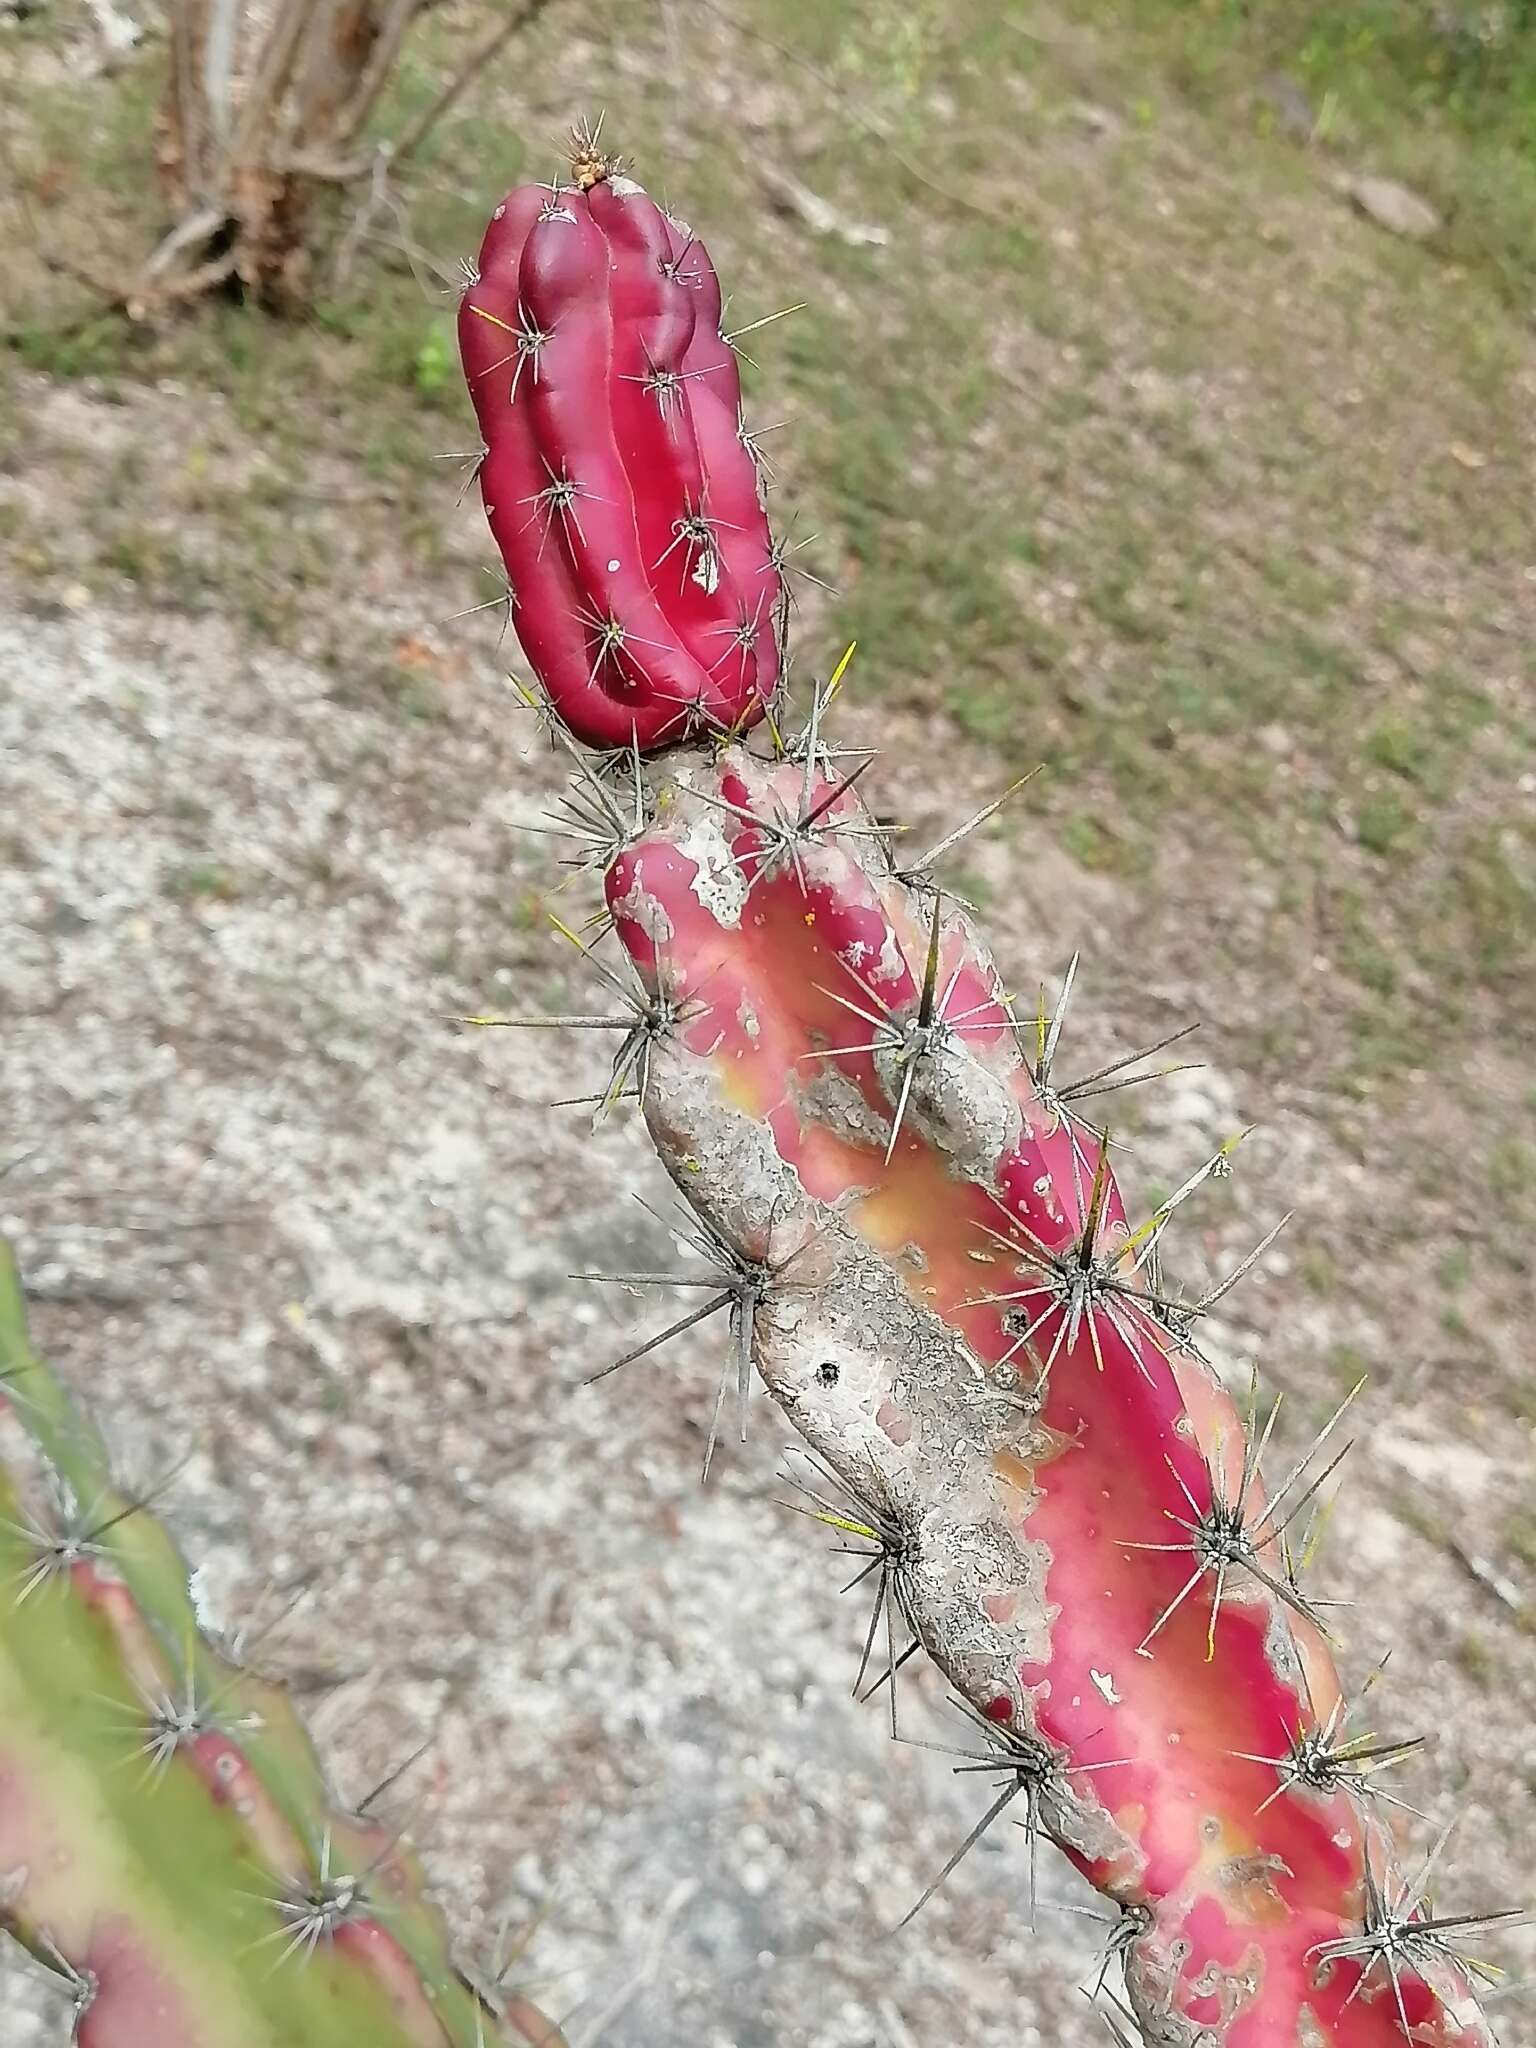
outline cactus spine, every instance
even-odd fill
[[[282,1687],[242,1666],[234,1650],[205,1636],[176,1544],[145,1498],[121,1489],[99,1436],[30,1344],[10,1249],[0,1243],[0,1913],[0,1923],[63,1981],[74,2002],[73,2039],[84,2048],[513,2048],[562,2048],[558,2031],[520,2000],[503,2012],[454,1968],[444,1927],[409,1848],[377,1819],[337,1807],[311,1743]]]
[[[675,294],[679,244],[650,200],[586,151],[572,187],[515,191],[496,212],[460,327],[487,445],[486,495],[515,591],[514,623],[556,720],[606,753],[580,764],[563,820],[603,872],[606,906],[632,978],[592,963],[624,996],[623,1036],[604,1100],[636,1094],[660,1157],[698,1222],[689,1239],[706,1263],[674,1276],[732,1314],[745,1402],[745,1355],[825,1468],[808,1510],[864,1544],[879,1570],[892,1716],[899,1664],[920,1644],[976,1717],[979,1764],[995,1766],[993,1817],[1014,1803],[1112,1902],[1127,1995],[1110,2029],[1167,2048],[1483,2048],[1493,2039],[1477,1998],[1476,1916],[1442,1915],[1428,1900],[1438,1848],[1406,1879],[1374,1793],[1373,1776],[1416,1746],[1352,1735],[1321,1609],[1302,1587],[1306,1517],[1339,1456],[1340,1409],[1303,1459],[1267,1493],[1257,1468],[1275,1419],[1238,1411],[1198,1347],[1202,1319],[1232,1282],[1192,1300],[1163,1278],[1162,1251],[1175,1211],[1228,1162],[1226,1148],[1134,1227],[1093,1105],[1129,1077],[1117,1069],[1063,1083],[1057,1071],[1063,1010],[1021,1020],[970,917],[938,889],[932,856],[903,871],[820,734],[841,670],[792,735],[781,707],[745,742],[769,685],[740,664],[728,703],[678,668],[693,626],[679,591],[591,582],[591,536],[523,514],[542,475],[622,516],[613,557],[665,566],[679,510],[755,559],[779,559],[729,470],[659,460],[685,442],[619,396],[612,365],[635,350],[687,381],[709,352],[719,290],[695,241],[700,281]],[[607,677],[583,620],[611,609],[626,657]],[[526,335],[493,373],[485,347],[490,313]],[[674,299],[691,316],[664,343],[652,309]],[[662,648],[667,666],[645,671],[631,647]]]

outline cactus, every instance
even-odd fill
[[[72,2038],[87,2048],[518,2048],[561,2048],[561,2035],[526,2002],[472,1987],[451,1962],[444,1923],[428,1899],[417,1861],[397,1834],[366,1813],[337,1807],[314,1749],[282,1687],[239,1662],[239,1644],[213,1643],[200,1625],[182,1556],[145,1494],[126,1491],[112,1474],[103,1442],[29,1343],[14,1262],[0,1243],[0,1388],[5,1455],[0,1460],[0,1923],[60,1978],[75,2006]]]
[[[575,789],[554,822],[583,843],[577,864],[600,868],[620,966],[590,960],[618,1014],[473,1019],[512,1026],[561,1021],[622,1033],[600,1106],[633,1098],[690,1213],[685,1271],[591,1277],[701,1290],[702,1305],[615,1362],[626,1367],[710,1313],[728,1314],[734,1334],[709,1446],[733,1372],[744,1429],[750,1361],[816,1460],[796,1506],[839,1532],[878,1575],[864,1669],[879,1638],[893,1730],[900,1668],[920,1647],[969,1709],[975,1741],[957,1760],[993,1785],[975,1834],[1005,1811],[1056,1843],[1107,1899],[1126,1994],[1105,2013],[1112,2033],[1169,2048],[1485,2048],[1493,2036],[1476,1994],[1492,1973],[1470,1949],[1489,1915],[1443,1913],[1429,1898],[1443,1834],[1413,1876],[1403,1876],[1377,1775],[1418,1745],[1352,1732],[1322,1602],[1304,1589],[1311,1517],[1340,1456],[1346,1402],[1269,1492],[1257,1469],[1277,1415],[1241,1414],[1199,1347],[1203,1320],[1254,1261],[1205,1294],[1187,1296],[1164,1276],[1163,1253],[1178,1211],[1231,1159],[1228,1145],[1138,1224],[1123,1199],[1098,1104],[1145,1073],[1141,1055],[1069,1081],[1058,1073],[1071,972],[1054,1009],[1018,1015],[967,910],[939,887],[939,862],[970,826],[904,866],[871,816],[821,735],[847,656],[794,732],[780,704],[753,736],[702,693],[705,716],[661,718],[643,688],[592,713],[589,666],[551,631],[551,611],[574,618],[586,542],[538,550],[508,512],[532,466],[622,499],[620,475],[586,468],[617,410],[602,336],[638,263],[659,298],[678,244],[640,190],[588,154],[572,188],[514,191],[497,212],[463,320],[466,365],[487,438],[486,490],[517,593],[514,620],[555,722],[610,752],[578,760]],[[542,248],[590,246],[611,247],[608,296],[585,281],[561,302],[559,394],[552,390]],[[515,308],[528,340],[490,403],[483,326]],[[719,511],[707,465],[692,508],[707,521]],[[686,367],[698,333],[664,357]],[[711,272],[694,309],[717,305]]]
[[[601,154],[596,134],[576,133],[573,185],[518,189],[496,211],[460,309],[463,360],[486,446],[480,478],[488,518],[504,559],[516,632],[569,729],[592,746],[655,745],[702,728],[745,729],[771,701],[779,675],[785,579],[762,506],[754,445],[741,431],[740,380],[730,338],[721,333],[721,290],[705,249]]]

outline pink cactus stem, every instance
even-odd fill
[[[712,759],[675,757],[649,827],[612,862],[606,891],[620,940],[648,990],[666,992],[675,1023],[650,1048],[643,1112],[671,1176],[717,1237],[771,1276],[755,1303],[752,1349],[770,1391],[840,1484],[839,1523],[886,1547],[904,1620],[974,1712],[1001,1808],[1024,1791],[1030,1817],[1120,1909],[1128,1995],[1149,2042],[1231,2048],[1482,2048],[1491,2040],[1460,1939],[1474,1923],[1434,1917],[1420,1885],[1404,1882],[1369,1780],[1415,1745],[1351,1740],[1321,1612],[1300,1586],[1296,1536],[1337,1456],[1338,1411],[1303,1460],[1266,1496],[1256,1466],[1274,1421],[1241,1416],[1195,1343],[1205,1301],[1165,1291],[1160,1250],[1174,1210],[1226,1162],[1226,1147],[1138,1229],[1130,1228],[1105,1136],[1085,1121],[1091,1091],[1054,1082],[1055,1027],[1017,1021],[971,920],[925,885],[902,882],[845,775],[731,746]]]

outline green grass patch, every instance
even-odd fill
[[[213,858],[173,865],[162,874],[160,886],[162,894],[172,902],[191,905],[206,903],[230,904],[244,900],[257,893],[261,885],[258,877]]]
[[[1443,252],[1489,275],[1512,304],[1526,304],[1536,277],[1536,7],[1531,0],[1507,0],[1496,6],[1442,4],[1444,0],[1139,0],[1132,9],[1096,0],[1086,12],[1114,22],[1122,46],[1139,45],[1202,108],[1223,113],[1238,107],[1255,128],[1343,154],[1422,193],[1443,216]]]

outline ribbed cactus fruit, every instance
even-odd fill
[[[1207,1294],[1187,1296],[1165,1277],[1163,1254],[1177,1211],[1228,1164],[1228,1145],[1139,1222],[1122,1196],[1099,1103],[1141,1071],[1130,1061],[1069,1081],[1059,1073],[1065,1000],[1020,1014],[966,909],[940,891],[938,849],[904,862],[822,730],[842,665],[794,730],[781,704],[749,738],[667,729],[668,751],[645,761],[657,729],[571,727],[612,750],[584,759],[557,819],[602,878],[620,960],[590,964],[619,1000],[610,1013],[563,1020],[620,1034],[602,1105],[633,1096],[690,1215],[684,1271],[593,1277],[686,1287],[696,1304],[663,1337],[721,1311],[734,1332],[720,1399],[734,1375],[744,1412],[750,1361],[817,1461],[798,1503],[865,1557],[877,1591],[865,1653],[895,1720],[899,1668],[919,1649],[936,1662],[971,1715],[975,1741],[961,1762],[992,1787],[977,1829],[1006,1812],[1057,1843],[1108,1900],[1126,1994],[1105,2014],[1118,2038],[1178,2048],[1485,2048],[1494,2038],[1477,1996],[1488,1969],[1469,1949],[1488,1916],[1445,1914],[1429,1896],[1442,1841],[1405,1877],[1378,1774],[1417,1745],[1365,1735],[1350,1723],[1321,1606],[1303,1585],[1311,1520],[1342,1449],[1343,1406],[1268,1491],[1257,1470],[1276,1416],[1241,1411],[1200,1349],[1204,1318],[1251,1262]],[[562,475],[590,429],[576,385],[540,447],[540,459]],[[567,685],[523,638],[557,720],[566,716]],[[601,422],[612,404],[606,370],[592,369],[584,400]],[[512,194],[503,219],[568,201]],[[493,471],[501,427],[481,401]]]
[[[573,183],[519,188],[495,211],[459,315],[461,349],[486,448],[479,475],[488,518],[507,570],[512,621],[522,647],[572,733],[595,746],[665,744],[701,730],[741,730],[761,715],[779,680],[784,578],[763,508],[755,447],[742,430],[739,370],[729,338],[721,331],[721,289],[704,247],[581,134],[576,140]]]
[[[241,1665],[238,1645],[212,1642],[199,1621],[183,1559],[146,1497],[121,1489],[100,1438],[29,1343],[14,1262],[0,1245],[0,1923],[60,1979],[75,2005],[72,2039],[86,2048],[531,2048],[560,2048],[561,2035],[523,2000],[503,2001],[495,1984],[474,1989],[453,1964],[444,1925],[409,1847],[378,1819],[337,1806],[316,1753],[282,1686]]]

